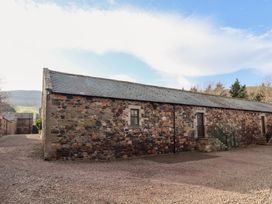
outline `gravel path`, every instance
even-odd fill
[[[245,149],[224,152],[204,154],[200,153],[183,153],[172,155],[160,156],[121,161],[105,162],[59,161],[48,162],[41,159],[41,148],[39,135],[15,135],[0,138],[0,203],[126,203],[240,203],[272,203],[272,146],[255,146]]]

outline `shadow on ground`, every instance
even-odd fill
[[[219,156],[210,155],[205,153],[197,152],[181,152],[174,154],[160,155],[152,156],[144,158],[144,160],[154,161],[155,162],[169,164],[176,163],[180,163],[194,161],[204,160],[209,159],[213,159],[218,157]]]
[[[98,163],[122,162],[131,161],[135,160],[140,159],[148,161],[151,161],[164,164],[171,164],[188,162],[195,161],[205,160],[210,159],[214,159],[220,156],[211,155],[206,153],[198,152],[180,152],[178,153],[173,154],[157,155],[148,155],[141,157],[134,157],[127,159],[121,159],[109,161],[103,161],[105,160],[98,161]],[[29,157],[34,158],[38,158],[43,159],[42,145],[40,144],[35,144],[32,149],[29,153]],[[77,162],[82,163],[91,163],[95,162],[97,163],[97,161],[91,160],[77,159],[71,162],[75,163]],[[64,160],[59,160],[59,161],[63,161]],[[58,162],[58,160],[54,161]]]

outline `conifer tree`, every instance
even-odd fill
[[[236,79],[236,80],[231,86],[231,88],[229,92],[232,97],[237,98],[246,98],[247,96],[246,85],[241,85],[238,79]]]

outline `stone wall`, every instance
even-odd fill
[[[4,134],[4,130],[3,126],[4,120],[0,115],[0,136],[3,136]]]
[[[237,143],[241,146],[256,143],[258,139],[262,138],[260,117],[262,113],[245,111],[231,110],[178,105],[164,104],[145,102],[108,99],[91,97],[71,96],[56,94],[44,93],[43,98],[43,136],[45,159],[60,158],[112,159],[115,158],[123,158],[151,154],[161,154],[172,153],[175,147],[177,151],[191,151],[199,148],[199,140],[195,139],[196,132],[195,130],[196,120],[195,116],[196,112],[203,112],[205,115],[205,127],[206,137],[216,137],[217,131],[234,131]],[[140,107],[140,127],[136,128],[129,125],[129,111],[131,107]],[[272,114],[265,114],[267,119],[267,131],[272,131]],[[176,136],[175,145],[174,144],[174,114],[175,116]]]
[[[7,135],[7,120],[3,117],[1,117],[0,120],[0,136]]]
[[[8,135],[12,135],[16,134],[16,129],[17,125],[16,120],[11,120],[13,121],[8,121],[7,124],[7,133]]]

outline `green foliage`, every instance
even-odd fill
[[[215,83],[211,83],[207,85],[204,89],[197,88],[197,86],[193,86],[189,91],[203,93],[220,96],[229,97],[245,98],[249,100],[260,102],[272,103],[272,79],[269,80],[271,81],[264,82],[256,86],[247,87],[244,85],[243,87],[240,83],[238,79],[236,79],[236,80],[232,85],[230,90],[226,89],[223,84],[219,82]]]
[[[38,129],[39,130],[43,129],[42,128],[42,123],[41,119],[37,119],[35,122],[35,125]]]
[[[239,98],[246,98],[247,96],[246,85],[241,85],[238,79],[236,79],[236,80],[231,86],[231,88],[229,92],[230,93],[232,97]]]

